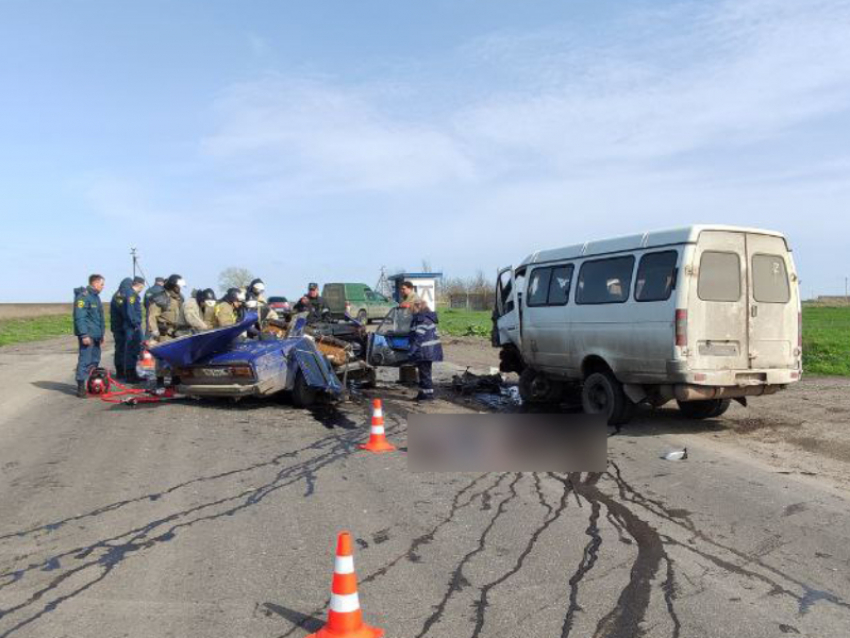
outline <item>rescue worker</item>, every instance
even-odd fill
[[[319,288],[317,283],[314,282],[309,284],[307,294],[300,299],[295,306],[295,313],[308,312],[307,319],[308,324],[312,324],[321,321],[326,318],[330,311],[323,298],[319,293]]]
[[[163,291],[152,297],[148,312],[147,330],[149,339],[159,342],[164,342],[179,336],[179,331],[184,330],[186,326],[183,310],[184,298],[181,291],[187,285],[180,275],[174,274],[167,279],[163,287]]]
[[[421,300],[417,293],[416,294],[413,283],[406,280],[400,285],[401,300],[399,304],[399,307],[413,312],[413,307],[416,302]]]
[[[231,326],[237,323],[240,318],[240,311],[245,301],[246,297],[244,292],[237,288],[230,288],[227,292],[222,300],[215,306],[213,324],[213,328],[219,328]]]
[[[130,381],[138,381],[136,370],[136,364],[139,358],[144,334],[142,304],[142,294],[145,284],[145,280],[138,276],[133,278],[130,287],[130,294],[126,298],[124,305],[124,315],[123,320],[125,331],[124,365],[126,378]]]
[[[432,376],[432,363],[444,360],[442,346],[437,328],[438,320],[437,314],[428,308],[427,303],[419,299],[412,304],[410,360],[416,363],[418,371],[419,392],[416,397],[416,401],[428,401],[434,399],[434,392]]]
[[[190,297],[184,304],[184,314],[186,322],[194,333],[202,332],[212,329],[214,324],[214,313],[217,302],[213,289],[205,289],[203,290],[195,290]]]
[[[266,287],[262,279],[256,277],[249,285],[246,292],[247,296],[253,294],[260,304],[268,303],[264,294]]]
[[[100,365],[101,352],[105,331],[105,323],[102,303],[99,296],[105,286],[105,277],[94,273],[89,278],[88,286],[75,289],[74,315],[74,332],[78,339],[79,348],[77,369],[76,370],[77,396],[84,399],[87,395],[86,384],[89,375],[92,370]]]
[[[125,308],[125,304],[130,293],[130,287],[132,283],[132,278],[125,278],[121,283],[118,289],[112,297],[110,304],[110,328],[113,336],[114,346],[114,356],[115,374],[118,379],[124,379],[126,375],[125,354],[126,345]]]
[[[147,324],[149,316],[149,309],[153,298],[158,295],[164,290],[165,278],[160,277],[156,277],[154,284],[145,292],[144,297],[145,323]]]

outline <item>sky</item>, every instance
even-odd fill
[[[795,253],[804,296],[844,293],[850,254],[850,0],[620,0],[453,0],[175,1],[0,0],[0,302],[68,301],[92,271],[107,276],[107,296],[131,270],[130,247],[136,247],[147,277],[180,273],[191,287],[216,287],[219,271],[237,265],[263,277],[271,294],[298,295],[310,281],[377,281],[381,268],[419,270],[424,262],[450,276],[491,275],[536,250],[693,223],[725,223],[769,228],[786,232]]]

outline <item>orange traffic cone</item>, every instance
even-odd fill
[[[368,443],[360,445],[360,449],[364,449],[376,453],[388,452],[397,449],[393,445],[388,442],[385,436],[384,421],[383,417],[381,399],[373,399],[373,411],[370,436]]]
[[[384,630],[363,624],[357,589],[357,580],[354,568],[353,555],[353,542],[349,532],[344,531],[339,534],[335,561],[330,608],[326,625],[320,630],[306,638],[379,638],[384,635]]]

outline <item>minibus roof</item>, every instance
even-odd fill
[[[697,243],[701,232],[706,231],[725,231],[767,235],[786,239],[782,233],[769,230],[723,225],[694,225],[686,227],[655,231],[632,235],[592,241],[559,248],[538,251],[525,258],[520,265],[574,259],[630,251]],[[785,240],[786,247],[790,250]]]

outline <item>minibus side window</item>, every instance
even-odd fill
[[[526,304],[530,307],[546,305],[547,301],[550,279],[552,271],[551,267],[537,268],[532,271],[529,281],[528,287],[527,300]]]
[[[756,301],[762,303],[786,303],[790,301],[790,289],[785,261],[782,256],[765,254],[757,254],[752,257],[753,297]]]
[[[640,260],[635,288],[635,299],[640,302],[665,301],[669,299],[674,288],[678,255],[677,251],[666,251],[645,254]]]
[[[553,306],[566,305],[570,294],[572,275],[573,277],[574,266],[570,264],[554,267],[553,269],[550,281],[547,304]]]
[[[701,300],[705,301],[728,302],[736,302],[740,300],[741,294],[741,271],[740,258],[736,252],[705,251],[702,255],[699,268],[698,295]]]
[[[628,300],[630,292],[635,260],[633,256],[619,257],[585,262],[580,269],[576,299],[578,305],[593,304],[623,303]]]

